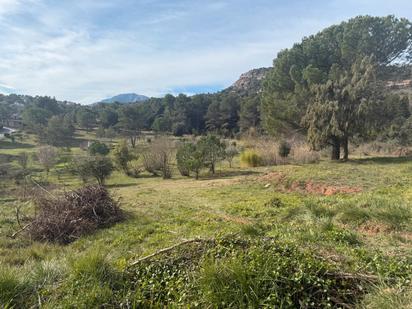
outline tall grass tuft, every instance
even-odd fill
[[[251,150],[246,150],[241,154],[241,158],[240,159],[242,163],[243,164],[249,167],[257,167],[263,165],[263,161],[261,156],[256,152]]]
[[[34,291],[34,286],[30,284],[30,282],[20,277],[17,271],[13,271],[6,267],[0,267],[0,302],[1,308],[24,308],[30,303],[29,300],[31,298]]]

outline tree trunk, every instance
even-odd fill
[[[211,163],[210,170],[210,171],[214,176],[215,174],[215,163]]]
[[[333,137],[332,140],[332,149],[331,160],[339,160],[340,158],[340,150],[341,142],[339,138],[335,137]]]
[[[130,139],[131,144],[132,148],[135,148],[136,147],[136,143],[137,137],[135,136],[131,136]]]
[[[345,161],[348,160],[349,153],[348,142],[348,137],[345,137],[342,142],[342,145],[344,153],[343,158]]]

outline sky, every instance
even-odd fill
[[[359,15],[371,15],[382,16],[391,14],[412,19],[412,0],[318,0],[291,0],[285,1],[271,0],[64,0],[0,0],[0,92],[52,96],[58,99],[87,104],[121,93],[133,92],[149,96],[162,96],[167,93],[177,94],[181,93],[192,94],[218,91],[231,85],[243,73],[253,68],[269,67],[279,51],[326,27]]]

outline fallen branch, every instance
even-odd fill
[[[159,250],[147,256],[141,258],[131,263],[129,266],[134,266],[142,262],[152,258],[158,255],[166,253],[171,251],[181,246],[192,243],[197,243],[210,242],[214,240],[212,239],[208,239],[196,238],[194,239],[186,240],[170,247]]]
[[[24,226],[19,230],[15,232],[11,235],[8,237],[14,238],[19,234],[25,230],[33,224],[31,223],[28,224]]]
[[[49,191],[42,186],[36,181],[31,177],[29,177],[30,180],[42,190],[48,194],[55,199],[56,199],[58,198]]]

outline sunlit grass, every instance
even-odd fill
[[[311,165],[283,165],[271,167],[242,168],[237,157],[233,168],[229,168],[227,162],[222,162],[218,167],[217,175],[213,176],[204,170],[199,181],[180,176],[175,169],[172,179],[166,180],[143,173],[137,178],[130,178],[116,171],[107,182],[108,188],[120,201],[127,214],[127,220],[114,226],[82,238],[68,246],[34,243],[22,234],[14,239],[8,237],[18,229],[15,212],[16,206],[21,206],[21,214],[31,216],[34,208],[30,201],[24,204],[19,200],[13,182],[2,183],[2,194],[0,198],[0,265],[1,273],[0,288],[7,292],[33,289],[55,304],[59,302],[52,293],[59,286],[59,296],[77,287],[65,285],[65,278],[71,275],[69,284],[87,277],[91,284],[81,287],[90,289],[90,306],[94,306],[96,299],[104,300],[113,296],[111,290],[118,279],[113,267],[187,239],[198,237],[209,238],[232,233],[249,237],[271,237],[292,242],[303,248],[312,248],[340,260],[350,268],[363,263],[355,252],[362,250],[369,252],[377,251],[384,255],[407,257],[412,254],[412,209],[411,204],[412,164],[409,160],[394,158],[374,158],[354,160],[346,163],[334,163],[327,161]],[[80,180],[66,172],[64,163],[56,166],[49,175],[44,174],[36,163],[32,161],[33,178],[57,185],[56,190],[68,190],[81,186]],[[327,196],[314,192],[305,192],[304,185],[308,182],[319,183],[325,186],[358,188],[360,192]],[[0,154],[18,155],[22,151],[35,152],[37,146],[31,136],[21,147],[1,149]],[[371,302],[404,302],[391,294],[378,289],[376,297],[372,295],[365,302],[369,308]],[[281,182],[262,177],[269,173],[285,175]],[[92,282],[105,278],[107,272],[108,281],[99,287]],[[71,154],[85,154],[80,148],[71,148]],[[82,131],[82,138],[94,138],[91,134]],[[303,189],[294,189],[293,182],[302,184]],[[45,283],[40,288],[38,284],[43,277]],[[82,297],[77,304],[82,304]],[[26,278],[34,278],[29,282]]]

